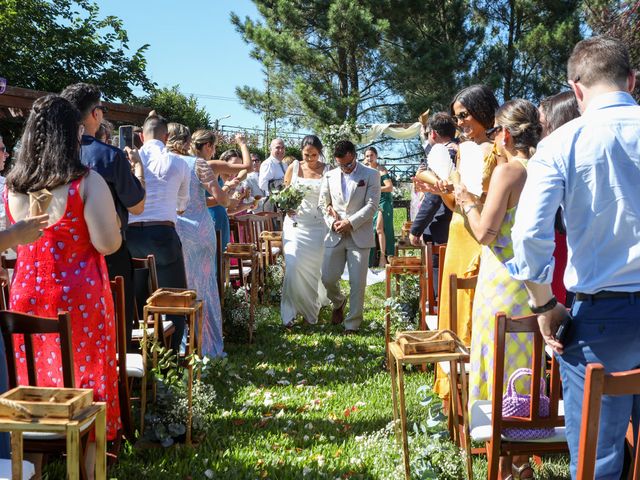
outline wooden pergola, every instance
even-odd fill
[[[17,87],[7,86],[6,90],[0,97],[0,121],[7,120],[21,122],[26,119],[33,103],[37,98],[49,94],[49,92],[39,91]],[[101,102],[108,107],[108,111],[104,118],[118,124],[123,124],[142,125],[144,121],[151,109],[147,107],[137,106],[108,102]]]

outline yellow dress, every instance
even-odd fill
[[[479,269],[481,251],[481,246],[474,237],[464,215],[457,206],[451,219],[447,246],[442,275],[442,285],[439,291],[438,308],[438,329],[450,329],[449,286],[448,277],[454,273],[460,278],[476,275]],[[471,345],[473,293],[468,290],[459,290],[457,296],[457,335],[467,345]],[[442,399],[449,396],[449,378],[438,365],[434,390]],[[483,172],[483,186],[486,193],[492,171],[496,164],[495,147],[490,154],[485,157]]]

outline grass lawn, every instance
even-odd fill
[[[315,326],[299,325],[288,331],[281,329],[278,306],[270,306],[269,319],[258,325],[253,345],[226,343],[228,359],[216,381],[217,401],[208,407],[206,436],[195,449],[177,445],[167,448],[135,449],[126,444],[118,462],[109,470],[109,478],[126,479],[292,479],[403,479],[400,450],[390,423],[392,419],[390,379],[382,364],[384,354],[382,314],[384,299],[384,283],[367,287],[364,325],[359,335],[342,336],[342,327],[330,325],[330,310],[323,309],[319,323]],[[462,478],[461,474],[447,477],[428,474],[429,458],[447,468],[454,468],[457,456],[450,445],[444,455],[430,450],[434,444],[432,436],[423,434],[410,437],[414,472],[423,471],[417,478]],[[405,376],[409,423],[426,422],[430,408],[420,403],[426,394],[418,392],[421,386],[432,387],[432,373],[413,372]],[[539,479],[569,479],[566,456],[545,461],[544,471],[537,474]],[[474,462],[475,479],[486,478],[485,459],[477,458]],[[50,466],[46,478],[64,478],[64,466],[59,464]],[[395,217],[401,224],[404,213]]]

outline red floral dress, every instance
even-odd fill
[[[69,188],[66,209],[61,219],[44,230],[44,234],[37,242],[17,247],[17,260],[10,291],[10,305],[12,310],[37,316],[55,317],[60,310],[70,312],[75,382],[77,388],[90,388],[94,390],[94,400],[107,402],[107,438],[112,441],[121,425],[118,400],[116,350],[116,336],[113,300],[111,295],[108,274],[104,257],[93,247],[84,218],[84,204],[78,190],[81,178],[72,182]],[[59,339],[54,335],[42,335],[33,338],[36,361],[37,382],[39,386],[63,387],[62,368],[59,356]],[[16,337],[14,341],[18,368],[18,383],[28,384],[23,338]],[[11,223],[15,222],[9,211],[6,189],[4,199],[8,218]]]

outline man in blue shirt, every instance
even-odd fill
[[[625,46],[615,38],[596,37],[578,42],[568,62],[568,78],[583,115],[562,126],[542,141],[528,165],[528,177],[520,201],[512,234],[516,256],[507,265],[513,277],[525,281],[530,294],[532,310],[537,314],[541,332],[547,344],[554,349],[559,360],[564,393],[566,431],[571,455],[571,473],[576,476],[586,364],[596,362],[602,363],[608,373],[636,368],[640,365],[640,168],[640,108],[629,93],[634,90],[635,78]],[[605,397],[603,401],[597,450],[596,479],[619,479],[622,470],[624,439],[631,415],[637,418],[640,411],[640,399],[633,397]],[[554,299],[550,285],[553,273],[554,227],[555,212],[561,204],[566,215],[568,259],[564,280],[567,289],[578,293],[572,309],[573,321],[570,329],[561,342],[555,336],[559,324],[567,315],[565,307]]]
[[[97,140],[94,136],[98,130],[103,119],[106,108],[101,102],[101,92],[97,86],[83,83],[67,86],[60,94],[78,108],[82,116],[85,133],[82,138],[81,157],[83,163],[100,174],[105,180],[110,188],[120,222],[123,240],[120,249],[113,254],[105,257],[110,277],[123,276],[125,285],[125,305],[127,340],[128,348],[131,348],[131,335],[134,324],[134,300],[133,271],[129,251],[125,241],[129,213],[140,214],[144,209],[145,197],[143,169],[136,151],[128,150],[127,152]]]

